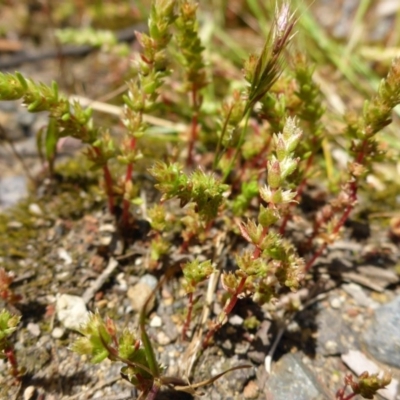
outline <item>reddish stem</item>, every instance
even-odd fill
[[[355,397],[357,395],[354,393],[352,393],[350,394],[343,399],[344,400],[349,400]]]
[[[332,232],[333,235],[337,234],[347,220],[355,205],[357,200],[357,192],[358,188],[357,181],[353,180],[350,184],[350,188],[349,203],[342,215],[342,216],[335,226]],[[309,270],[317,258],[321,255],[328,245],[326,241],[307,263],[305,267],[305,273]],[[356,163],[361,164],[365,156],[365,149],[368,143],[367,140],[364,140],[361,146],[361,148],[356,158]]]
[[[111,174],[107,164],[106,163],[103,167],[103,173],[105,181],[106,188],[106,192],[108,197],[108,207],[110,214],[114,214],[115,210],[114,200],[113,193],[113,182]],[[101,156],[101,150],[99,147],[93,146],[94,151],[95,151],[98,156]]]
[[[187,249],[192,238],[196,236],[195,235],[199,233],[198,231],[191,231],[187,236],[186,241],[185,239],[181,245],[179,252],[182,253],[183,253],[188,250]],[[208,222],[204,229],[205,234],[209,233],[210,230],[214,222],[214,220],[212,220]]]
[[[186,334],[189,327],[192,315],[193,307],[193,292],[191,293],[189,293],[188,300],[188,311],[184,325],[182,331],[182,340],[185,340],[186,338]]]
[[[223,311],[225,315],[223,319],[220,318],[220,321],[214,324],[214,326],[210,329],[205,338],[203,342],[203,348],[207,347],[208,344],[211,338],[215,333],[222,325],[223,320],[231,313],[238,300],[238,297],[243,290],[247,277],[242,277],[240,282],[229,302],[225,307]]]
[[[336,395],[337,400],[350,400],[356,396],[356,394],[354,392],[349,394],[346,396],[345,395],[346,388],[348,387],[347,383],[343,388],[338,391]]]
[[[4,350],[4,353],[11,366],[11,370],[12,376],[19,380],[20,379],[19,374],[18,362],[17,361],[14,350],[12,346],[10,346]]]
[[[123,200],[123,204],[122,219],[124,226],[128,226],[129,224],[129,213],[130,203],[129,199],[124,198]],[[125,185],[129,182],[131,181],[133,172],[133,163],[128,163],[125,178]],[[131,137],[131,139],[129,145],[129,149],[132,153],[135,150],[136,146],[136,141],[137,143],[136,137]]]
[[[160,388],[159,386],[160,385],[155,382],[154,382],[149,393],[147,395],[146,400],[155,400],[156,398],[156,396]]]
[[[355,182],[352,185],[352,193],[350,197],[352,204],[348,205],[343,213],[341,218],[335,226],[332,232],[333,235],[337,234],[341,228],[345,223],[354,207],[355,202],[357,198],[357,186]],[[312,265],[313,265],[317,258],[321,256],[321,255],[328,246],[328,242],[324,242],[324,244],[316,251],[311,259],[307,263],[305,267],[305,272],[308,272]]]
[[[191,124],[191,132],[189,142],[187,161],[187,166],[191,166],[193,163],[193,157],[194,145],[197,139],[198,127],[198,110],[197,95],[197,91],[196,87],[193,87],[192,92],[192,103],[194,112],[193,112]]]
[[[187,236],[186,240],[183,241],[180,248],[179,252],[182,253],[186,252],[189,245],[190,240],[195,236],[195,234],[194,232],[190,232]]]
[[[260,254],[261,254],[261,250],[259,246],[259,245],[265,237],[268,232],[268,227],[264,227],[260,238],[259,243],[257,243],[255,248],[253,252],[252,258],[255,259],[259,258]]]

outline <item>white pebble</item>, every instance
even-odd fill
[[[155,316],[151,319],[149,326],[154,328],[158,328],[162,326],[162,319],[157,315]]]
[[[60,339],[64,336],[65,330],[63,328],[57,327],[55,328],[54,328],[51,334],[54,339]]]
[[[65,328],[75,330],[79,330],[79,327],[86,322],[89,314],[86,308],[86,305],[84,301],[81,297],[66,294],[62,294],[57,297],[56,304],[56,308],[57,316],[59,320]]]
[[[24,390],[23,399],[25,400],[29,400],[33,398],[36,390],[34,386],[29,386]]]
[[[39,337],[41,333],[39,325],[35,323],[31,323],[31,322],[27,324],[27,328],[30,333],[35,337]]]
[[[42,216],[43,214],[42,210],[41,209],[38,204],[34,203],[31,203],[28,208],[29,212],[34,215],[38,216]]]
[[[330,306],[334,309],[339,309],[341,307],[342,303],[341,299],[338,297],[333,298],[330,302]]]

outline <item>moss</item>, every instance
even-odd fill
[[[99,187],[99,173],[92,171],[88,168],[87,163],[82,157],[77,157],[60,164],[57,168],[57,173],[54,181],[44,183],[35,191],[31,191],[27,198],[0,215],[0,257],[4,257],[5,269],[19,270],[17,260],[29,258],[40,261],[51,245],[46,237],[46,233],[43,227],[51,227],[59,219],[78,219],[91,210],[98,208],[104,204],[104,198]],[[34,203],[41,209],[41,214],[32,213],[29,207]]]

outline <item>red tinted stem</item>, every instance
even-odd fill
[[[12,346],[10,346],[4,350],[4,353],[11,366],[11,372],[14,377],[18,379],[19,379],[19,371],[17,359],[16,359],[14,350]]]
[[[357,196],[358,186],[357,182],[353,176],[353,179],[350,183],[350,187],[349,204],[345,209],[340,219],[333,229],[332,234],[334,235],[338,233],[347,220],[355,205],[357,200]],[[305,267],[305,273],[309,270],[316,260],[324,251],[327,247],[329,243],[325,242],[307,263]],[[365,149],[368,144],[367,140],[364,140],[359,151],[355,162],[360,165],[363,161],[365,156]]]
[[[193,158],[194,146],[197,139],[198,127],[198,108],[197,89],[194,87],[192,91],[192,98],[193,112],[191,124],[191,130],[189,142],[187,161],[187,166],[191,166],[193,163]]]
[[[231,313],[238,300],[238,297],[243,290],[244,287],[246,282],[247,277],[242,277],[240,282],[231,298],[229,302],[225,307],[223,311],[225,315],[224,319]],[[214,326],[210,329],[205,338],[203,342],[203,348],[205,348],[208,344],[211,338],[215,333],[222,325],[223,319],[218,322],[214,324]]]
[[[186,338],[186,334],[190,324],[193,308],[193,293],[189,293],[188,300],[188,310],[186,318],[184,325],[182,329],[182,339],[185,340]]]
[[[103,167],[103,172],[108,200],[108,207],[110,214],[114,214],[115,211],[115,207],[113,193],[113,182],[111,174],[107,164],[106,163]],[[99,147],[93,146],[93,148],[97,155],[101,156],[101,150]]]

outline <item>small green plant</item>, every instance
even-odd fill
[[[18,302],[22,299],[22,297],[14,292],[10,287],[14,279],[14,275],[11,273],[5,272],[7,271],[2,268],[0,268],[0,299],[4,300],[6,303],[10,304],[14,304]]]
[[[336,400],[349,400],[353,398],[357,395],[361,395],[364,399],[373,399],[379,390],[384,388],[391,383],[391,375],[388,373],[384,373],[382,377],[379,377],[379,374],[369,374],[368,372],[364,372],[357,378],[357,382],[353,380],[353,376],[350,374],[346,374],[344,381],[344,387],[338,390],[336,394]],[[347,387],[351,389],[353,393],[346,394]]]
[[[142,308],[139,321],[139,335],[128,329],[124,329],[122,333],[118,332],[115,324],[109,317],[104,321],[98,313],[91,314],[88,320],[80,329],[82,336],[73,343],[72,350],[83,355],[90,355],[92,363],[98,363],[108,358],[112,361],[118,361],[126,365],[121,368],[121,376],[136,387],[141,393],[139,399],[154,400],[161,387],[165,386],[180,391],[195,394],[198,388],[210,384],[225,374],[239,368],[251,368],[246,365],[237,366],[200,383],[188,385],[186,380],[175,377],[168,377],[163,374],[164,367],[157,363],[153,346],[147,334],[145,326],[147,303],[155,293],[155,290],[149,297]],[[157,286],[161,286],[162,282]]]
[[[12,376],[18,381],[23,373],[23,371],[19,368],[13,345],[10,340],[10,337],[17,328],[20,320],[20,316],[13,316],[6,310],[2,310],[0,313],[0,358],[7,359],[10,364],[11,372]]]

